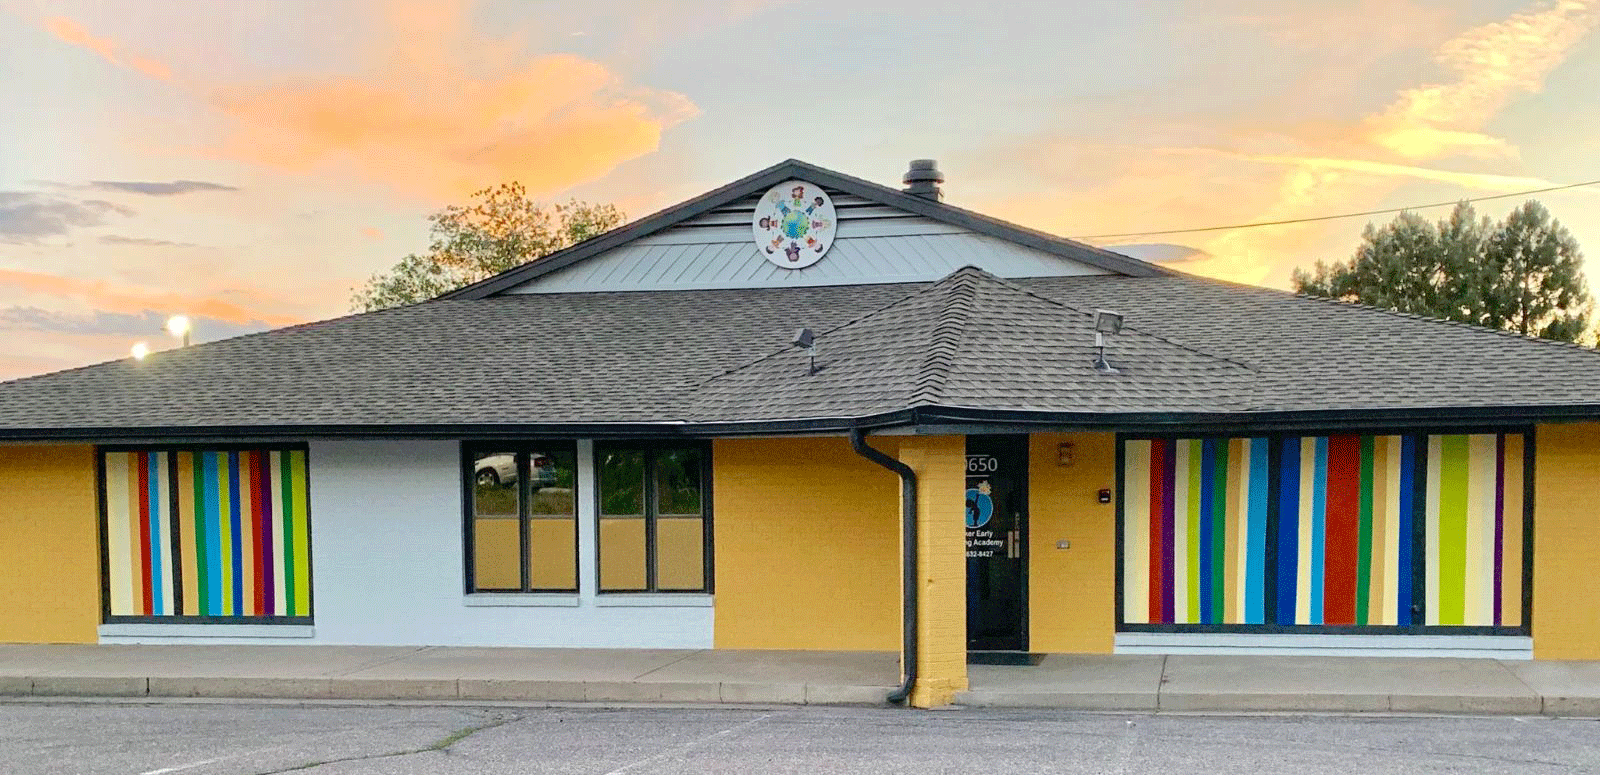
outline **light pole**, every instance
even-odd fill
[[[131,347],[130,354],[137,361],[142,361],[148,356],[150,349],[147,343],[141,341],[136,343]]]
[[[174,315],[167,320],[165,328],[168,333],[181,339],[182,346],[187,347],[191,342],[192,323],[186,315]]]

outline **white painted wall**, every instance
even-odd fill
[[[102,643],[274,643],[649,648],[712,648],[713,610],[709,596],[598,597],[595,593],[593,499],[580,497],[580,595],[467,597],[463,589],[462,490],[459,443],[454,441],[312,441],[309,456],[314,624],[308,634],[303,627],[284,630],[289,637],[259,637],[254,632],[217,630],[209,637],[205,625],[102,628]],[[579,442],[579,488],[593,485],[592,444]]]

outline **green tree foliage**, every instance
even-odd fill
[[[1448,218],[1434,223],[1406,211],[1381,228],[1369,224],[1352,259],[1330,264],[1318,261],[1310,272],[1297,268],[1291,280],[1297,292],[1570,342],[1582,341],[1588,333],[1591,301],[1582,269],[1582,253],[1575,239],[1541,204],[1530,199],[1498,223],[1479,217],[1468,202],[1459,203]]]
[[[565,248],[622,224],[626,217],[613,205],[577,201],[547,206],[530,199],[521,183],[511,182],[475,192],[467,205],[453,205],[430,216],[430,245],[425,253],[408,255],[387,271],[373,275],[351,298],[355,310],[370,311],[424,301]]]

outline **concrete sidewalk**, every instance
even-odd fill
[[[771,704],[881,704],[899,677],[897,654],[879,652],[527,649],[515,648],[181,645],[0,645],[0,696],[186,697],[467,701],[748,703]],[[1038,666],[969,666],[971,688],[957,697],[958,704],[974,706],[1150,711],[1262,712],[1393,712],[1600,716],[1600,662],[1520,662],[1479,659],[1425,659],[1268,656],[1049,655]]]
[[[900,679],[897,653],[700,650],[616,650],[428,647],[173,645],[0,645],[0,695],[25,696],[187,697],[487,701],[745,703],[782,704],[880,704]]]
[[[1048,707],[1099,710],[1255,712],[1390,712],[1581,716],[1600,716],[1600,662],[1546,662],[1479,659],[1351,658],[1280,656],[1047,655],[1038,666],[969,666],[970,690],[957,696],[958,704],[993,707]]]

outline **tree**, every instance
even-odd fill
[[[452,205],[430,216],[430,245],[425,253],[408,255],[387,271],[373,275],[352,297],[353,309],[370,311],[424,301],[565,248],[622,224],[626,217],[614,205],[572,201],[547,207],[529,198],[522,184],[513,182],[474,192],[468,205]]]
[[[1536,201],[1529,200],[1498,223],[1479,217],[1468,202],[1459,203],[1448,218],[1432,224],[1414,213],[1404,212],[1383,227],[1367,226],[1353,258],[1330,265],[1319,260],[1310,272],[1296,269],[1291,280],[1297,292],[1565,341],[1579,342],[1589,330],[1590,299],[1582,269],[1582,253],[1573,236]]]

